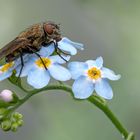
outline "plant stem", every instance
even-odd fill
[[[108,117],[118,130],[123,136],[125,139],[128,137],[129,133],[128,132],[123,126],[117,118],[109,108],[107,105],[102,104],[95,99],[97,98],[94,98],[93,96],[88,99],[91,103],[93,103],[94,104],[103,111],[106,115]]]
[[[134,133],[132,132],[130,132],[126,140],[134,140],[135,138],[134,137]]]
[[[19,107],[26,102],[29,98],[33,96],[35,94],[28,93],[24,98],[19,100],[19,102],[15,104],[15,106],[10,109],[10,113],[17,109]]]
[[[102,110],[105,114],[111,121],[121,134],[126,140],[134,140],[134,133],[130,132],[130,133],[126,130],[117,118],[109,108],[107,105],[106,101],[100,97],[98,96],[92,96],[87,99],[87,100],[98,107],[101,111]],[[32,96],[38,93],[43,91],[54,90],[61,90],[66,91],[72,94],[73,97],[73,93],[72,90],[70,86],[61,84],[62,85],[48,85],[47,87],[40,89],[29,91],[25,90],[21,85],[20,87],[22,90],[28,93],[24,98],[20,100],[20,102],[15,105],[12,109],[12,111],[19,107],[20,106],[25,102]]]

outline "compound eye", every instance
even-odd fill
[[[54,27],[52,25],[48,24],[47,23],[44,27],[45,32],[50,35],[53,34],[54,30]]]

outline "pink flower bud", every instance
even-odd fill
[[[6,89],[4,90],[0,93],[0,99],[1,99],[6,102],[9,102],[13,100],[13,95],[12,91]]]

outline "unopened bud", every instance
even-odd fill
[[[18,119],[22,119],[23,117],[23,115],[17,112],[16,111],[13,115],[14,118]]]
[[[11,127],[11,131],[16,132],[18,128],[18,124],[15,122],[13,123],[12,123]]]
[[[18,120],[20,121],[17,121],[18,126],[22,126],[23,124],[23,120]]]
[[[4,120],[1,124],[1,128],[5,131],[9,131],[11,127],[11,121],[9,120]]]
[[[0,93],[0,99],[1,99],[6,102],[11,102],[13,99],[13,95],[12,91],[6,89],[4,90]]]

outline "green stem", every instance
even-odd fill
[[[126,140],[134,140],[134,134],[132,132],[130,133],[126,130],[120,122],[112,112],[107,105],[106,101],[98,96],[92,96],[87,99],[87,100],[98,107],[101,111],[102,110],[105,114],[111,121],[121,134]],[[12,109],[12,111],[19,107],[20,106],[25,102],[32,96],[40,92],[50,90],[61,90],[66,91],[72,94],[73,97],[73,93],[72,90],[70,86],[61,84],[62,85],[48,85],[47,87],[40,89],[29,91],[25,90],[21,85],[20,87],[22,90],[28,93],[24,98],[20,100],[20,102],[15,105]]]
[[[133,132],[130,132],[126,140],[134,140],[135,139],[134,134]]]
[[[106,115],[111,121],[122,135],[125,139],[128,137],[129,133],[128,132],[123,126],[113,113],[109,108],[108,106],[101,103],[96,100],[96,98],[94,98],[93,96],[88,99],[91,103],[93,103],[94,104],[103,111]]]
[[[28,99],[34,95],[35,94],[28,93],[26,96],[17,103],[16,104],[15,106],[10,109],[10,112],[12,112],[18,108],[20,106],[25,103]]]

